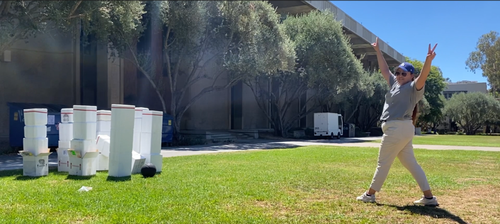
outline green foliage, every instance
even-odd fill
[[[427,102],[424,102],[418,105],[425,107],[428,105],[426,110],[419,111],[418,124],[420,126],[434,126],[441,122],[443,114],[442,115],[442,110],[444,107],[445,98],[442,95],[442,93],[446,87],[446,81],[444,77],[440,68],[436,66],[432,65],[428,76],[426,81],[424,97]],[[423,62],[415,59],[409,59],[407,56],[406,61],[412,64],[415,68],[418,75],[423,67]]]
[[[478,92],[474,92],[470,93],[464,93],[454,94],[447,102],[444,111],[444,113],[448,116],[462,128],[463,128],[468,135],[474,134],[482,126],[489,122],[497,122],[500,118],[499,116],[500,112],[500,102],[490,95]]]
[[[304,73],[309,87],[320,90],[323,89],[329,90],[330,96],[335,96],[339,93],[351,89],[364,71],[361,64],[352,51],[348,38],[343,32],[341,23],[335,20],[333,13],[326,11],[322,12],[318,11],[313,11],[307,14],[295,17],[289,17],[283,21],[287,35],[292,39],[296,46],[295,49],[298,60],[297,68],[304,68]],[[323,95],[320,97],[329,97]]]
[[[85,34],[95,36],[97,40],[106,44],[111,43],[111,47],[115,49],[120,53],[126,50],[132,41],[136,40],[143,30],[141,24],[142,15],[145,13],[144,8],[144,4],[140,1],[60,1],[4,1],[0,2],[0,27],[2,27],[2,32],[0,35],[0,47],[4,48],[18,40],[25,39],[35,36],[38,33],[49,32],[54,28],[68,32],[73,32],[76,24],[81,24]]]
[[[483,70],[482,71],[482,75],[487,78],[489,83],[491,87],[491,91],[497,94],[500,94],[500,37],[499,33],[495,31],[488,32],[490,33],[482,35],[479,39],[477,43],[476,50],[470,53],[468,58],[465,63],[470,70],[474,72],[479,69]]]
[[[298,16],[290,16],[283,21],[284,32],[291,39],[291,43],[286,42],[286,46],[293,47],[297,58],[297,62],[293,71],[283,71],[282,69],[272,73],[259,76],[245,83],[252,89],[261,108],[273,125],[276,134],[284,136],[291,127],[298,120],[309,114],[322,105],[338,100],[339,94],[349,91],[364,72],[360,62],[353,53],[348,39],[343,33],[341,23],[335,20],[331,12],[312,11],[310,13]],[[292,117],[287,116],[290,106],[308,93],[314,93],[308,95],[300,103],[299,114]],[[273,113],[269,112],[266,102],[271,102]],[[271,81],[271,90],[265,87]]]
[[[171,104],[171,109],[174,116],[174,125],[178,132],[183,114],[189,109],[192,104],[209,92],[226,89],[240,81],[245,81],[261,75],[267,75],[276,70],[288,71],[294,69],[295,57],[292,44],[279,23],[279,17],[268,2],[259,1],[255,2],[249,1],[169,1],[160,8],[163,22],[167,30],[164,43],[165,63],[172,97]],[[191,87],[203,79],[208,80],[209,84],[190,97],[185,94]],[[217,69],[207,73],[208,67],[214,65]],[[221,84],[218,80],[227,79]]]

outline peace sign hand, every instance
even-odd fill
[[[427,57],[432,60],[435,58],[436,54],[434,51],[437,46],[437,44],[435,44],[435,45],[432,49],[431,51],[431,44],[429,44],[428,52]]]
[[[376,51],[378,52],[380,50],[378,44],[378,37],[376,37],[376,39],[375,43],[373,43],[371,44],[375,50]]]

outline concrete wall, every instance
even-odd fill
[[[7,102],[41,103],[56,104],[65,104],[70,105],[75,102],[75,59],[74,39],[67,35],[57,34],[47,35],[40,35],[35,39],[30,39],[29,42],[19,41],[6,50],[11,50],[11,62],[3,62],[3,56],[0,65],[0,140],[8,140],[9,126],[9,120]]]

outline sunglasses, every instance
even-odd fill
[[[402,75],[404,77],[408,76],[407,75],[407,72],[395,72],[396,77],[397,76]]]

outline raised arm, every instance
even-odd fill
[[[429,44],[428,53],[421,72],[420,75],[416,79],[415,88],[416,86],[417,90],[421,90],[424,86],[429,73],[430,73],[432,60],[435,58],[436,54],[434,51],[437,46],[437,44],[431,49],[431,44]]]
[[[390,80],[390,76],[394,75],[391,73],[386,61],[381,52],[378,45],[378,37],[376,37],[376,42],[372,44],[376,52],[378,64],[381,72],[384,77],[389,85],[390,87],[391,85]]]

